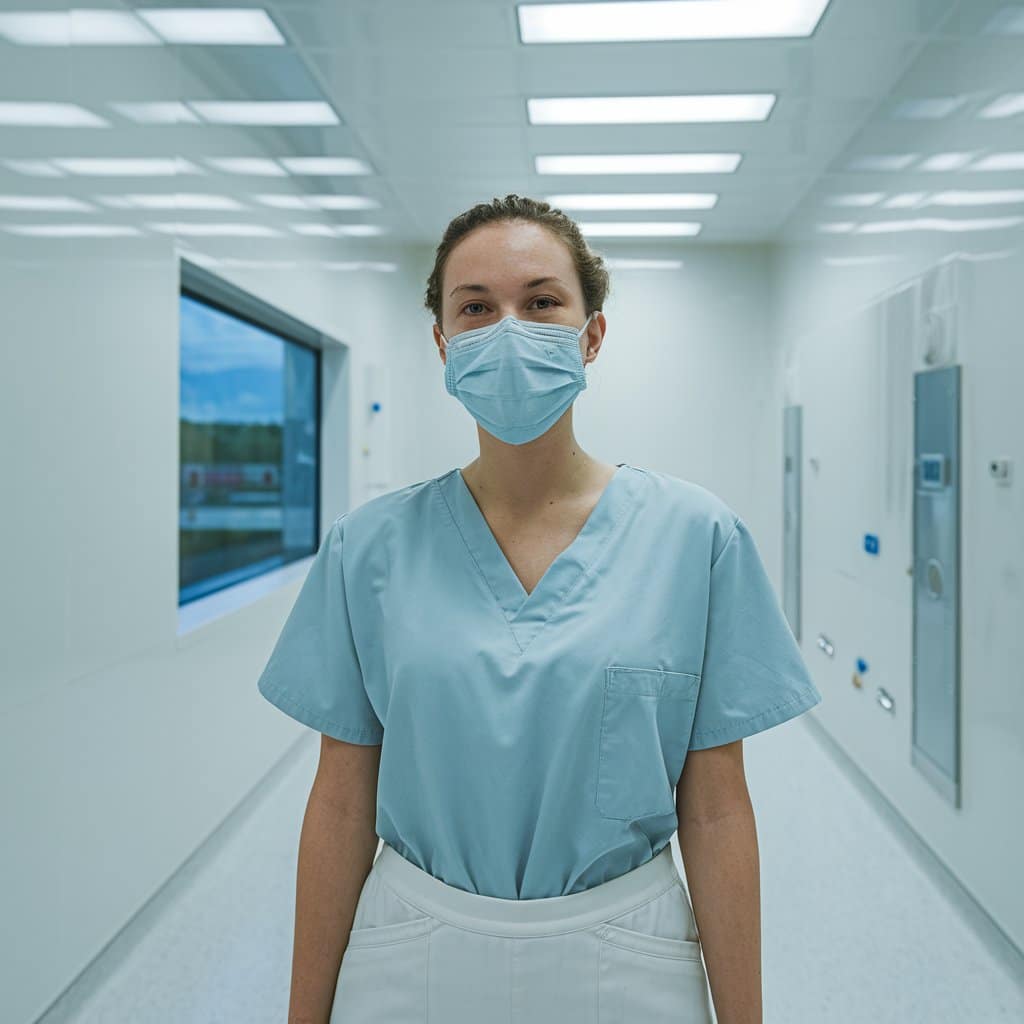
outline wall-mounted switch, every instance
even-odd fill
[[[1000,485],[1007,486],[1012,482],[1012,460],[1008,458],[995,458],[989,460],[989,475],[993,479]]]

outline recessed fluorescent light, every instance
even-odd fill
[[[958,170],[963,168],[974,158],[975,154],[968,152],[952,152],[936,154],[923,160],[918,166],[919,171],[942,172]]]
[[[918,158],[918,154],[883,154],[881,155],[867,155],[855,158],[848,165],[850,169],[856,170],[879,171],[903,170]]]
[[[634,258],[610,257],[605,257],[603,262],[609,269],[630,270],[671,270],[683,268],[683,260]]]
[[[938,192],[931,198],[930,203],[934,205],[945,206],[973,206],[1015,204],[1024,203],[1024,190],[951,190]]]
[[[616,97],[532,98],[527,100],[528,119],[531,124],[600,124],[762,121],[767,118],[776,100],[775,94],[727,94],[721,95],[635,96]]]
[[[117,195],[111,195],[109,196],[96,196],[97,200],[108,207],[118,209],[133,209],[134,205],[129,197]]]
[[[949,190],[937,192],[930,195],[925,192],[904,193],[894,196],[883,204],[883,208],[916,208],[928,206],[964,207],[995,205],[1024,204],[1024,189],[1006,190]]]
[[[178,223],[152,223],[145,225],[153,230],[166,233],[200,237],[280,237],[280,232],[262,224],[236,223],[226,223],[180,222]]]
[[[910,119],[940,119],[948,116],[964,105],[967,97],[941,97],[907,100],[900,103],[894,108],[892,114],[893,118]]]
[[[823,261],[825,265],[839,267],[852,266],[871,265],[896,261],[901,258],[896,255],[883,254],[885,255],[837,257],[825,257]]]
[[[384,229],[376,225],[329,225],[312,223],[314,224],[290,224],[291,229],[297,233],[305,235],[334,237],[343,236],[356,236],[360,237],[378,235],[383,233]]]
[[[43,177],[64,177],[66,173],[47,160],[19,159],[8,159],[1,162],[12,171],[30,176]]]
[[[373,170],[366,162],[360,159],[347,157],[285,157],[280,159],[280,163],[290,172],[297,175],[348,175],[371,174]]]
[[[108,10],[73,9],[69,11],[0,13],[0,36],[15,44],[45,46],[90,45],[161,45],[161,40],[154,35],[131,13]]]
[[[620,194],[572,194],[547,196],[546,200],[552,207],[564,209],[595,210],[649,210],[672,209],[709,209],[714,207],[718,198],[717,193],[622,193]]]
[[[882,204],[883,208],[891,209],[902,208],[916,208],[922,205],[927,197],[927,193],[923,192],[906,193],[896,194],[888,199]]]
[[[335,237],[335,231],[332,225],[312,223],[297,223],[289,225],[292,231],[299,234],[311,236],[318,236]]]
[[[968,168],[971,171],[991,171],[991,172],[1024,170],[1024,152],[1010,152],[990,155],[981,159],[975,164]]]
[[[199,118],[183,103],[175,101],[164,101],[162,102],[126,102],[110,103],[111,107],[124,116],[138,123],[153,124],[199,123]]]
[[[359,210],[379,208],[380,204],[377,200],[362,196],[333,194],[315,195],[268,194],[254,196],[257,200],[269,206],[282,209],[347,210]]]
[[[8,126],[55,127],[109,127],[109,122],[95,114],[75,104],[68,103],[0,101],[0,125]]]
[[[52,163],[73,174],[96,176],[172,176],[189,173],[201,173],[198,167],[181,158],[55,158]]]
[[[877,192],[875,193],[865,193],[843,194],[830,196],[826,198],[826,202],[830,205],[849,207],[866,207],[876,204],[884,198],[884,193]]]
[[[204,120],[210,123],[250,125],[309,125],[340,124],[339,119],[329,104],[322,101],[188,101],[188,106]]]
[[[535,168],[537,174],[583,174],[730,173],[736,170],[741,158],[739,153],[681,153],[677,154],[597,155],[544,155],[535,157]]]
[[[93,212],[97,209],[93,205],[72,197],[46,196],[0,195],[0,209],[11,210],[22,210],[56,212]]]
[[[215,169],[228,173],[256,176],[287,177],[287,173],[275,160],[263,158],[244,157],[222,158],[206,158],[206,163]]]
[[[308,197],[311,203],[317,208],[331,210],[362,210],[380,208],[380,203],[376,200],[368,197],[353,195],[328,194],[324,195],[312,195]]]
[[[320,263],[321,267],[326,270],[348,271],[367,270],[386,272],[395,272],[398,268],[397,264],[389,262],[367,261],[325,261]]]
[[[693,236],[699,233],[702,225],[698,222],[653,222],[581,222],[577,225],[583,234],[592,237],[660,237]]]
[[[58,238],[75,237],[99,237],[132,236],[140,233],[136,228],[126,225],[84,224],[72,224],[70,225],[3,225],[4,229],[12,233],[28,236]]]
[[[919,218],[901,221],[868,222],[860,226],[857,233],[869,234],[918,231],[963,232],[1006,229],[1024,224],[1024,216],[1012,217],[965,220],[937,218]]]
[[[1024,93],[1009,93],[1000,97],[979,112],[979,118],[991,119],[1011,117],[1024,112]]]
[[[824,233],[850,233],[856,226],[854,222],[822,222],[817,225],[817,230]]]
[[[289,194],[264,194],[252,196],[253,198],[267,206],[280,209],[294,209],[309,210],[314,208],[305,196]]]
[[[231,197],[222,195],[175,193],[165,194],[150,193],[144,194],[97,196],[98,201],[115,208],[134,209],[227,210],[234,211],[245,210],[244,206]]]
[[[335,227],[335,232],[341,236],[352,236],[356,237],[373,236],[382,234],[384,230],[381,226],[375,225],[363,225],[340,225]]]
[[[169,8],[138,10],[138,14],[167,42],[181,44],[220,45],[283,45],[285,40],[267,13],[260,8]]]
[[[519,4],[517,8],[521,38],[524,43],[604,42],[740,38],[805,37],[812,34],[828,4],[828,0],[792,0],[770,3],[759,0],[649,0],[642,2]]]

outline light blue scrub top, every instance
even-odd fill
[[[820,701],[748,529],[723,501],[699,485],[656,471],[620,464],[577,536],[528,595],[503,553],[458,469],[371,499],[332,522],[257,685],[261,694],[291,717],[331,737],[359,744],[382,744],[375,821],[377,834],[409,861],[452,886],[474,893],[516,899],[552,897],[585,890],[647,862],[666,845],[677,826],[674,791],[688,751],[737,741],[795,717]]]

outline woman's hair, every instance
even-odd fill
[[[602,308],[611,283],[603,258],[589,248],[577,224],[560,210],[541,200],[510,194],[503,199],[495,197],[490,203],[480,203],[455,217],[449,224],[436,251],[435,265],[428,279],[424,305],[433,313],[437,325],[441,325],[442,307],[441,283],[446,262],[454,246],[471,231],[484,224],[506,221],[521,220],[538,224],[548,229],[568,246],[581,283],[586,315]]]

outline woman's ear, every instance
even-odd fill
[[[606,330],[606,322],[603,312],[595,309],[591,314],[592,322],[588,322],[586,331],[583,336],[586,340],[586,346],[583,358],[585,366],[595,360],[600,349]],[[597,325],[596,341],[593,340],[592,328],[593,324]]]

